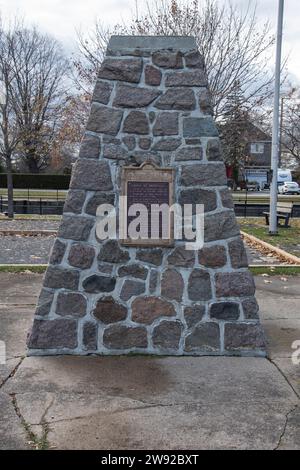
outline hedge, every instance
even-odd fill
[[[62,175],[54,174],[56,175],[46,174],[19,174],[15,173],[17,174],[13,174],[13,185],[15,189],[26,189],[65,190],[69,188],[70,179],[70,175]],[[0,173],[0,188],[7,188],[7,178],[6,174]]]

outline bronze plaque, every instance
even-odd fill
[[[159,238],[151,238],[152,231],[151,220],[151,215],[155,212],[152,205],[167,205],[171,207],[173,203],[173,197],[174,191],[173,187],[174,181],[174,170],[170,168],[160,168],[152,164],[147,162],[139,167],[124,167],[122,177],[122,189],[121,196],[125,196],[126,200],[123,203],[122,208],[124,217],[123,222],[123,228],[124,232],[121,241],[123,244],[135,246],[171,246],[174,242],[172,213],[168,212],[168,223],[165,227],[165,232],[162,231],[163,216],[162,212],[159,212],[156,219],[158,222],[156,229]],[[142,233],[139,239],[132,239],[129,237],[128,228],[136,216],[129,215],[129,208],[136,204],[142,204],[147,208],[148,214],[145,226],[140,227]],[[147,238],[143,237],[146,232]]]

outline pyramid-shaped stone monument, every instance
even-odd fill
[[[78,159],[74,166],[70,186],[58,235],[53,247],[35,314],[34,322],[28,343],[30,355],[71,354],[102,354],[106,355],[134,353],[168,355],[265,355],[264,335],[259,319],[253,278],[247,268],[247,258],[236,220],[231,195],[228,188],[217,128],[214,122],[204,62],[197,49],[195,40],[190,37],[142,37],[112,36],[94,90],[90,114]],[[102,240],[97,236],[98,206],[110,203],[119,213],[121,196],[134,203],[176,202],[182,204],[205,204],[204,247],[196,251],[187,249],[185,240],[161,239],[145,241],[129,240],[128,236]]]

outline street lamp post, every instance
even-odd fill
[[[277,182],[278,180],[278,167],[279,145],[279,122],[280,118],[279,114],[280,102],[280,87],[281,65],[282,44],[283,24],[284,0],[279,0],[277,33],[276,52],[275,83],[274,102],[273,124],[272,141],[272,161],[271,165],[272,175],[272,179],[270,197],[270,216],[269,235],[275,235],[278,233],[277,220],[277,210],[278,188]]]

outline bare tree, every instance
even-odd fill
[[[285,98],[283,98],[283,114],[281,130],[282,142],[282,146],[293,156],[296,161],[300,164],[300,88],[291,88],[291,89]]]
[[[274,38],[270,31],[270,26],[268,22],[262,25],[258,23],[255,4],[249,0],[247,8],[243,11],[230,2],[226,2],[225,6],[220,6],[216,0],[206,0],[200,4],[198,0],[149,0],[146,13],[140,15],[137,8],[130,25],[116,25],[112,31],[103,28],[99,20],[96,24],[95,30],[89,37],[79,33],[79,44],[80,56],[76,63],[79,73],[79,82],[89,85],[90,79],[94,80],[102,58],[109,34],[121,33],[136,35],[191,35],[195,37],[200,51],[204,57],[211,91],[213,98],[214,110],[216,118],[222,116],[227,98],[234,91],[235,83],[240,81],[245,102],[251,102],[252,106],[260,105],[271,93],[272,77],[268,69],[268,64],[274,42]]]

